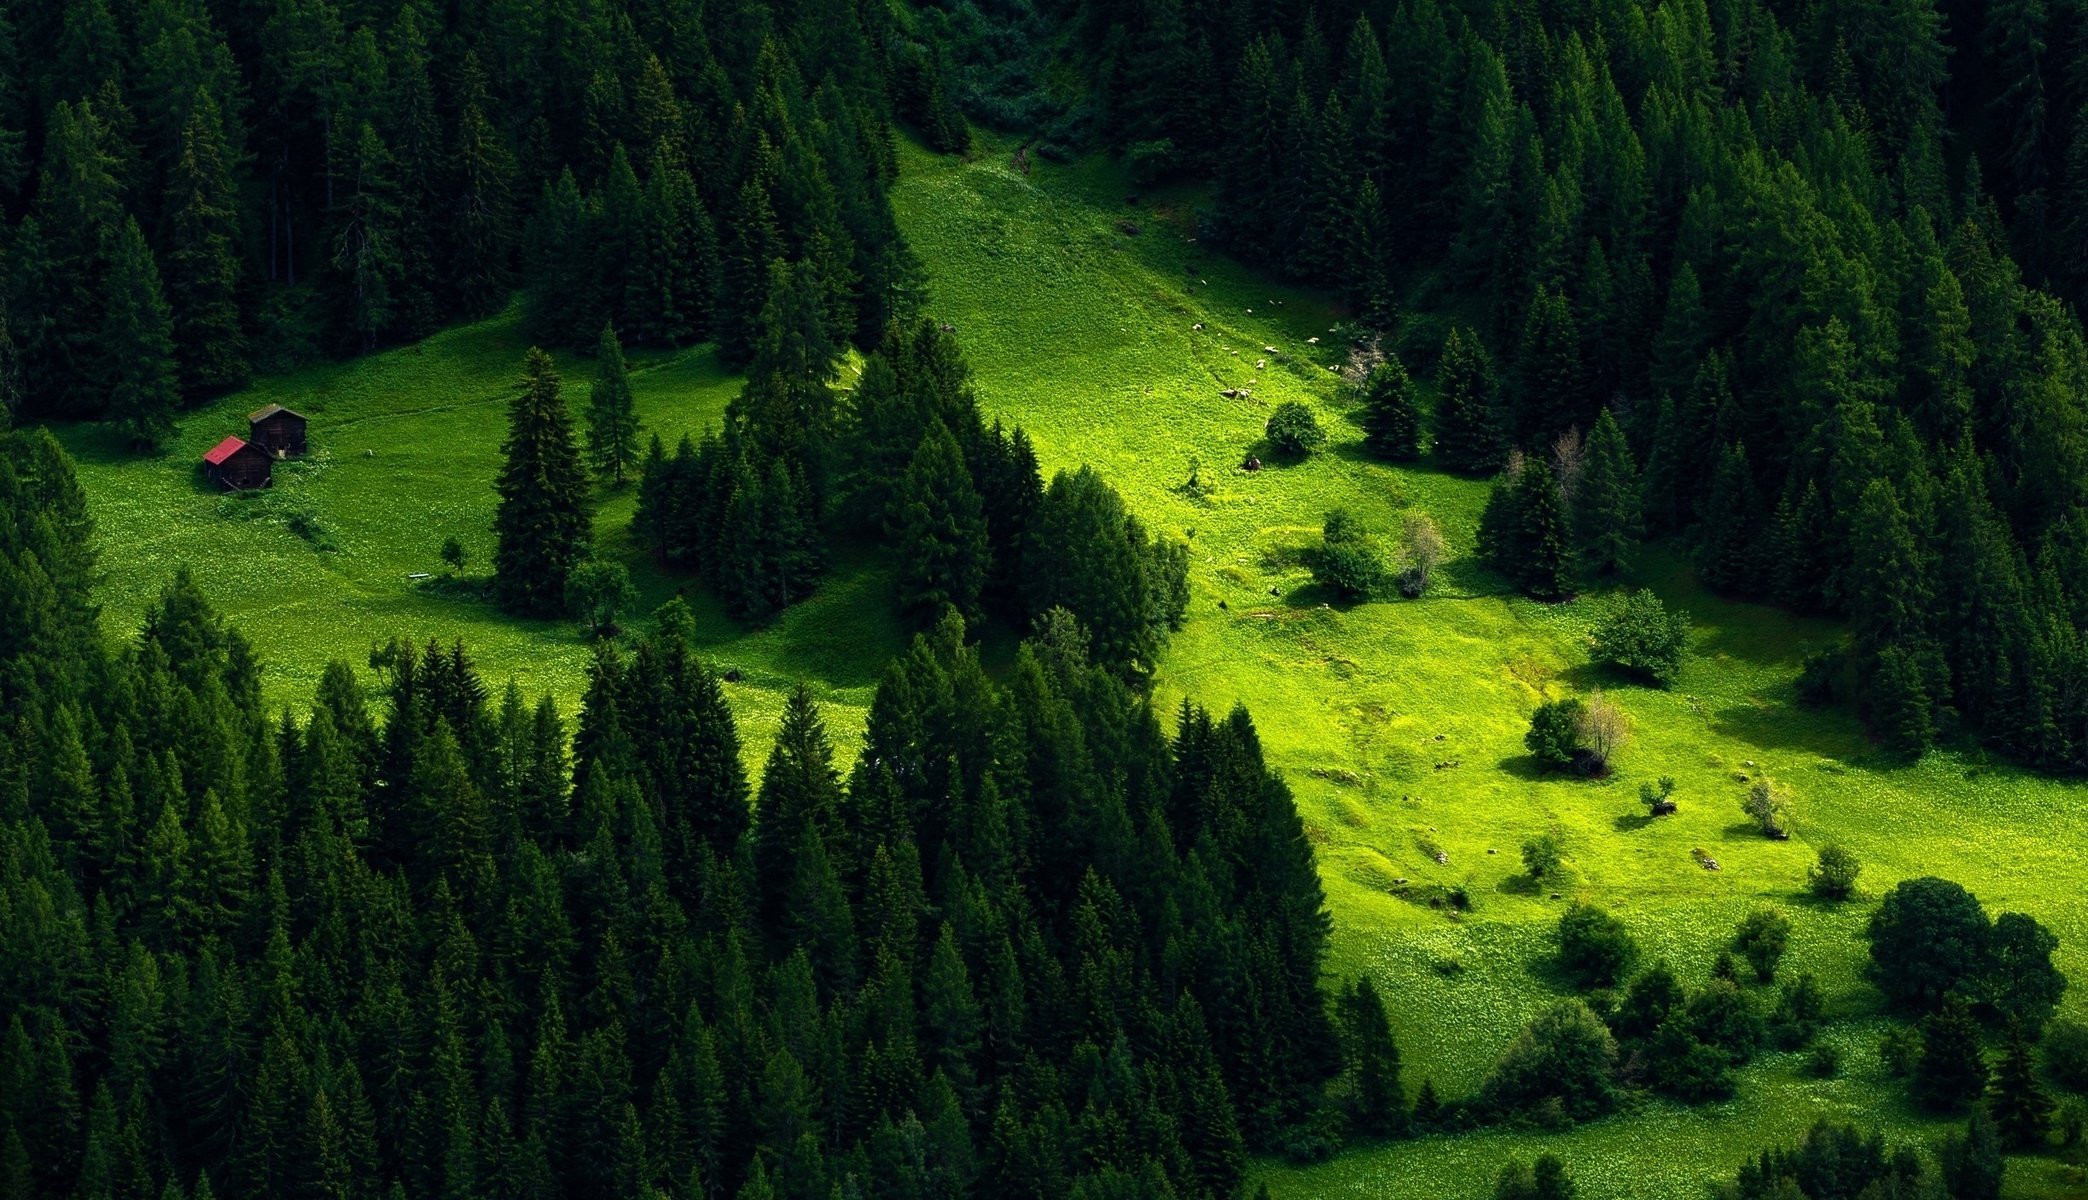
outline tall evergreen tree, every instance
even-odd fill
[[[982,618],[981,603],[990,560],[987,525],[980,497],[955,438],[940,419],[933,418],[899,485],[896,538],[899,563],[897,580],[900,608],[914,623],[924,626],[936,620],[945,606],[953,607],[971,623]]]
[[[525,357],[523,381],[509,408],[509,434],[503,446],[504,464],[495,485],[500,498],[494,524],[497,541],[494,559],[496,599],[511,612],[542,616],[562,612],[567,574],[587,553],[591,527],[583,506],[587,484],[555,367],[546,352],[532,347]]]
[[[611,477],[619,487],[625,482],[627,472],[637,463],[639,424],[622,348],[614,327],[604,326],[598,345],[598,365],[586,412],[588,457],[595,470]]]
[[[1528,462],[1515,485],[1515,511],[1519,520],[1514,578],[1520,590],[1533,597],[1548,600],[1563,598],[1570,591],[1571,553],[1564,501],[1553,472],[1545,460],[1533,458]]]
[[[106,356],[107,415],[121,433],[134,445],[152,449],[171,434],[178,396],[171,315],[161,293],[159,277],[141,231],[134,219],[126,219],[111,253],[100,342]]]
[[[2038,1080],[2029,1037],[2021,1022],[2011,1025],[2001,1060],[1990,1081],[1988,1109],[2005,1145],[2020,1151],[2041,1148],[2047,1135],[2054,1104]]]
[[[1419,409],[1412,382],[1396,355],[1387,354],[1386,359],[1372,370],[1362,386],[1363,418],[1366,447],[1377,457],[1397,461],[1410,461],[1420,456],[1422,435]]]
[[[1456,471],[1484,474],[1500,467],[1505,445],[1497,398],[1497,385],[1490,357],[1476,336],[1461,327],[1454,327],[1445,342],[1437,374],[1436,449],[1445,465]]]
[[[1605,408],[1597,419],[1586,446],[1584,469],[1573,500],[1572,513],[1575,544],[1581,562],[1591,573],[1601,576],[1627,571],[1642,528],[1639,476],[1628,445],[1612,411]]]
[[[236,250],[239,232],[236,196],[216,104],[208,91],[198,88],[165,194],[165,276],[183,392],[192,399],[214,395],[242,386],[251,374],[238,300],[240,266]]]

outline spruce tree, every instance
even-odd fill
[[[514,206],[512,189],[515,165],[509,148],[488,113],[490,105],[484,73],[475,52],[467,52],[461,71],[460,102],[452,138],[452,176],[455,185],[456,219],[450,230],[450,267],[454,292],[468,315],[483,315],[496,310],[507,298],[512,276]]]
[[[2054,1103],[2037,1078],[2030,1037],[2021,1021],[2010,1024],[2006,1047],[1990,1082],[1988,1110],[2005,1145],[2019,1151],[2041,1148],[2048,1132]]]
[[[954,436],[940,419],[933,418],[899,485],[896,538],[899,562],[896,580],[901,611],[922,628],[936,621],[945,606],[954,607],[970,624],[982,619],[981,599],[990,561],[988,531],[981,500]]]
[[[1520,590],[1535,598],[1549,600],[1561,599],[1570,591],[1570,549],[1563,499],[1550,466],[1541,458],[1529,460],[1515,486],[1515,510],[1519,520],[1514,578]]]
[[[1400,1055],[1382,1001],[1373,983],[1366,975],[1338,998],[1351,1083],[1351,1118],[1358,1131],[1374,1137],[1395,1136],[1405,1131],[1408,1119],[1400,1073]]]
[[[1598,418],[1587,443],[1584,468],[1573,502],[1573,521],[1576,549],[1584,568],[1598,577],[1626,572],[1642,529],[1639,475],[1623,433],[1611,411],[1606,407]]]
[[[1750,593],[1757,591],[1761,501],[1745,449],[1736,442],[1725,449],[1710,487],[1700,503],[1695,560],[1699,574],[1708,586],[1723,591]]]
[[[586,554],[592,529],[584,507],[586,481],[554,363],[546,352],[533,347],[525,357],[523,381],[509,408],[509,434],[503,447],[504,463],[495,485],[500,498],[494,524],[497,541],[494,557],[495,595],[502,607],[517,614],[552,616],[562,612],[567,575]]]
[[[1940,1111],[1956,1111],[1977,1100],[1987,1089],[1989,1073],[1978,1026],[1964,1000],[1953,997],[1921,1023],[1922,1050],[1912,1075],[1915,1095],[1925,1107]]]
[[[404,268],[401,217],[391,154],[374,127],[366,123],[358,133],[344,179],[336,186],[337,203],[331,239],[334,250],[325,279],[333,311],[333,327],[339,342],[355,350],[368,353],[393,331],[399,319]]]
[[[104,354],[107,416],[123,436],[135,446],[151,449],[172,434],[178,394],[171,315],[161,294],[159,276],[136,220],[126,218],[110,255],[100,343]]]
[[[1501,465],[1504,447],[1497,394],[1497,384],[1491,360],[1477,336],[1462,327],[1454,327],[1444,344],[1437,375],[1436,450],[1443,464],[1453,470],[1476,474],[1494,471]]]
[[[226,158],[221,119],[208,91],[198,88],[180,143],[180,150],[168,182],[165,200],[165,276],[183,393],[192,399],[214,395],[242,386],[251,374],[238,303],[240,267],[236,252],[239,230],[236,193]]]
[[[621,344],[613,327],[604,326],[598,345],[598,366],[586,412],[588,457],[596,472],[609,475],[619,487],[625,482],[627,472],[637,461],[639,423]]]
[[[1529,307],[1517,356],[1516,432],[1519,443],[1534,449],[1547,449],[1553,439],[1573,427],[1586,425],[1586,384],[1579,330],[1566,296],[1556,288],[1539,291]]]
[[[1363,423],[1366,447],[1377,457],[1395,461],[1410,461],[1419,457],[1421,450],[1421,429],[1419,409],[1412,382],[1398,357],[1388,353],[1383,362],[1373,369],[1363,385]]]

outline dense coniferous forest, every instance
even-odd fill
[[[1552,458],[1550,481],[1504,480],[1509,575],[1534,596],[1562,596],[1584,558],[1570,544],[1526,543],[1517,499],[1569,488],[1587,437],[1614,420],[1638,484],[1631,509],[1604,508],[1598,524],[1689,542],[1704,580],[1725,592],[1849,619],[1847,655],[1822,664],[1820,692],[1856,702],[1880,740],[1912,752],[1961,733],[2048,769],[2088,767],[2088,401],[2088,349],[2073,307],[2088,297],[2088,14],[2077,0],[1984,4],[1889,0],[1526,3],[1519,0],[1405,0],[1383,3],[1146,3],[928,6],[941,85],[982,120],[1030,134],[1047,153],[1108,145],[1143,177],[1217,180],[1207,234],[1280,273],[1344,289],[1364,326],[1397,331],[1396,351],[1438,381],[1433,441],[1441,464],[1478,474]]]
[[[603,648],[579,713],[488,690],[463,648],[392,643],[362,673],[334,663],[303,713],[263,710],[252,643],[214,615],[186,574],[169,586],[134,640],[106,648],[94,623],[92,534],[62,451],[37,431],[0,437],[0,723],[0,1192],[10,1197],[309,1196],[1234,1196],[1250,1149],[1326,1126],[1344,1061],[1371,1063],[1370,1120],[1400,1109],[1397,1056],[1379,1004],[1341,1038],[1319,990],[1328,920],[1312,854],[1287,788],[1265,768],[1251,718],[1183,709],[1173,737],[1116,672],[1090,664],[1074,618],[1054,607],[1003,679],[988,678],[953,608],[885,672],[861,757],[844,778],[811,694],[795,693],[764,770],[749,779],[719,683],[687,647],[688,612],[675,601],[629,653]]]

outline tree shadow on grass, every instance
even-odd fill
[[[1712,731],[1767,749],[1802,751],[1830,759],[1868,753],[1870,747],[1847,717],[1821,709],[1802,709],[1792,701],[1779,700],[1766,706],[1742,703],[1728,705],[1711,714]]]
[[[1639,831],[1652,824],[1656,818],[1644,813],[1623,813],[1613,819],[1613,827],[1616,831],[1626,833]]]
[[[1496,886],[1496,891],[1502,894],[1530,897],[1536,897],[1544,894],[1547,885],[1523,872],[1504,877]]]
[[[1535,756],[1530,754],[1506,756],[1498,761],[1497,769],[1510,776],[1528,782],[1537,782],[1551,777],[1557,773],[1546,770]]]

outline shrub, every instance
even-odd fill
[[[1780,911],[1769,907],[1760,907],[1749,913],[1737,927],[1734,946],[1751,964],[1760,983],[1767,983],[1773,980],[1776,968],[1788,945],[1792,922]]]
[[[1323,526],[1322,546],[1309,554],[1309,562],[1315,581],[1347,600],[1363,600],[1381,592],[1390,577],[1382,548],[1376,539],[1361,528],[1345,510],[1336,509],[1328,514]]]
[[[1880,1060],[1890,1075],[1899,1078],[1908,1076],[1922,1055],[1923,1045],[1920,1031],[1912,1026],[1897,1026],[1890,1029],[1881,1037],[1879,1045]]]
[[[597,636],[614,636],[618,631],[617,621],[623,610],[635,600],[637,594],[627,571],[621,564],[601,559],[587,559],[573,568],[565,585],[567,609],[580,619]]]
[[[1756,780],[1741,804],[1742,809],[1756,824],[1764,836],[1776,840],[1788,839],[1789,834],[1783,823],[1784,803],[1774,786],[1767,780]]]
[[[1581,771],[1592,776],[1606,775],[1613,755],[1629,738],[1629,719],[1622,709],[1598,693],[1586,700],[1575,715],[1574,727]]]
[[[1654,593],[1642,588],[1619,601],[1596,629],[1593,641],[1596,660],[1606,662],[1665,687],[1671,685],[1679,675],[1686,651],[1690,624],[1686,612],[1669,613]]]
[[[466,553],[460,541],[454,535],[445,539],[440,548],[439,553],[441,560],[453,571],[461,571],[466,561]]]
[[[1577,1189],[1563,1163],[1554,1155],[1547,1153],[1540,1155],[1531,1166],[1513,1160],[1503,1167],[1496,1181],[1495,1200],[1575,1200]]]
[[[1816,706],[1828,705],[1840,698],[1844,691],[1843,680],[1846,672],[1847,654],[1844,648],[1835,646],[1806,653],[1795,686],[1797,698],[1803,703]]]
[[[1778,1043],[1787,1048],[1802,1046],[1816,1034],[1824,1016],[1825,1008],[1824,994],[1812,973],[1800,973],[1795,980],[1786,983],[1781,987],[1776,1006],[1769,1020],[1769,1031]]]
[[[1690,999],[1685,1010],[1685,1018],[1692,1035],[1726,1055],[1732,1065],[1743,1065],[1753,1057],[1766,1035],[1766,1023],[1752,997],[1730,981],[1714,980]]]
[[[1861,872],[1861,865],[1854,854],[1838,843],[1829,843],[1818,851],[1818,862],[1809,870],[1809,883],[1811,891],[1816,897],[1829,900],[1842,900],[1854,895],[1856,881]]]
[[[1559,872],[1562,862],[1562,853],[1557,837],[1546,832],[1524,842],[1522,848],[1522,857],[1528,874],[1531,879],[1540,883]]]
[[[1267,421],[1265,432],[1269,445],[1274,453],[1294,458],[1307,456],[1326,444],[1326,434],[1309,408],[1297,401],[1286,401],[1278,406]]]
[[[1541,704],[1533,714],[1524,744],[1545,769],[1567,769],[1576,766],[1578,754],[1577,719],[1583,703],[1576,697]]]
[[[1636,954],[1636,945],[1623,923],[1600,907],[1576,902],[1561,918],[1557,932],[1560,965],[1567,975],[1581,987],[1608,987],[1620,980]]]
[[[1678,806],[1671,798],[1676,788],[1676,782],[1672,777],[1661,776],[1656,784],[1642,782],[1639,789],[1639,799],[1648,811],[1649,819],[1676,813]]]
[[[2047,1070],[2056,1083],[2073,1091],[2088,1092],[2088,1025],[2068,1019],[2060,1019],[2047,1024],[2043,1039],[2044,1059]]]
[[[1829,1042],[1822,1042],[1814,1047],[1807,1059],[1807,1065],[1812,1074],[1823,1079],[1836,1077],[1839,1073],[1841,1064],[1841,1054],[1837,1046]]]
[[[1431,584],[1433,572],[1445,556],[1445,545],[1439,529],[1431,518],[1424,514],[1414,513],[1407,516],[1403,523],[1403,562],[1399,577],[1399,586],[1403,595],[1410,599],[1422,596]]]
[[[1480,1090],[1480,1101],[1499,1112],[1531,1109],[1553,1100],[1568,1119],[1584,1120],[1605,1114],[1617,1101],[1614,1075],[1617,1053],[1614,1037],[1583,1001],[1566,1000],[1538,1015],[1504,1052]]]

